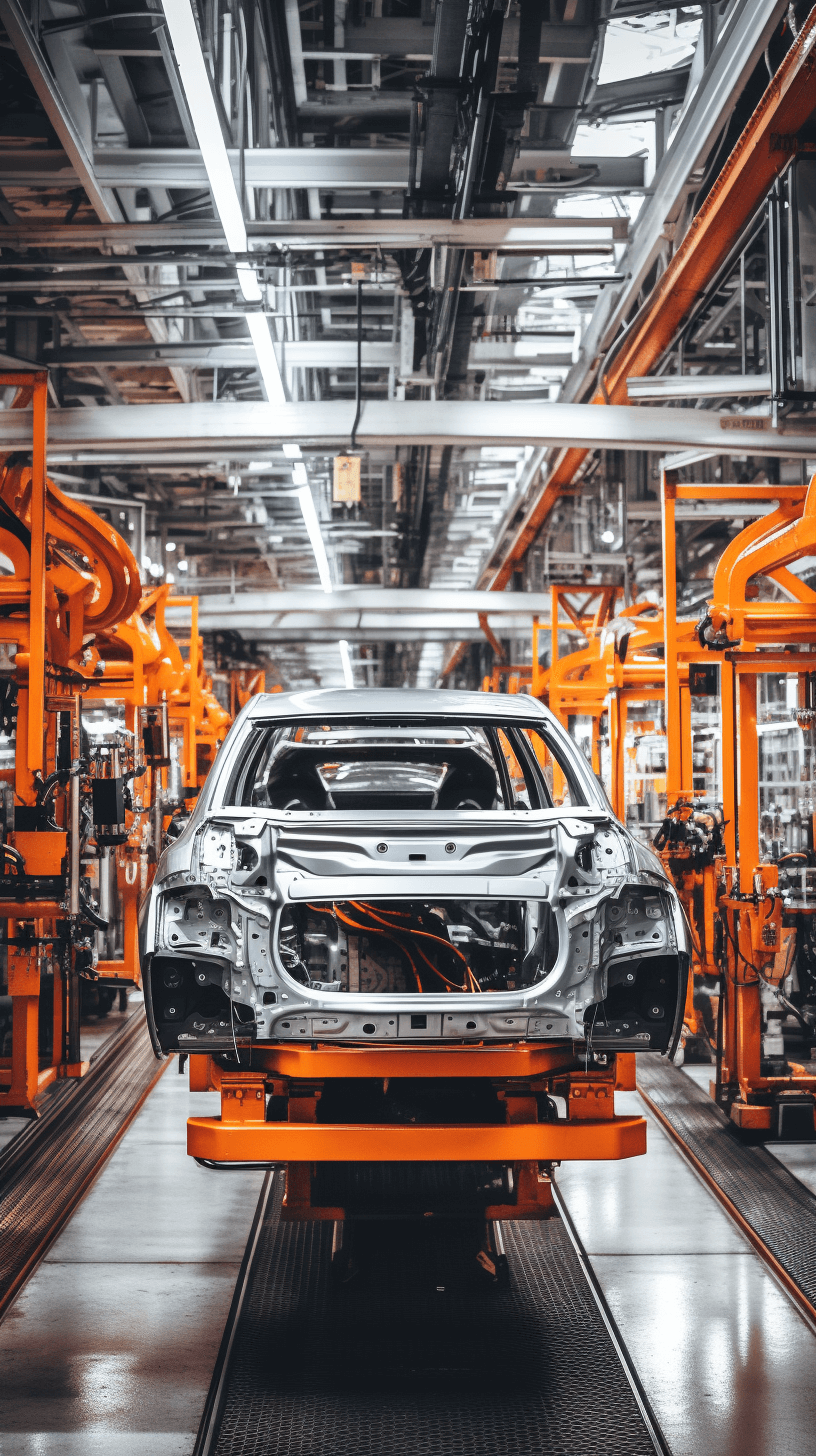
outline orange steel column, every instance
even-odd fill
[[[663,570],[664,581],[663,594],[664,659],[665,681],[665,703],[667,746],[667,804],[670,808],[678,799],[686,786],[683,781],[683,735],[681,712],[678,649],[676,583],[676,497],[674,484],[668,481],[664,470],[662,477],[661,499]]]
[[[190,604],[191,618],[189,662],[190,699],[188,740],[189,746],[188,783],[194,786],[197,782],[197,731],[201,717],[201,707],[199,681],[198,596],[193,596],[188,599]]]
[[[753,876],[759,861],[759,794],[758,771],[757,696],[757,678],[755,674],[737,671],[738,713],[738,776],[737,835],[739,862],[739,889],[744,894],[753,892]]]
[[[31,774],[43,771],[43,723],[44,719],[46,642],[45,633],[45,594],[46,538],[45,522],[47,425],[46,417],[47,395],[47,377],[44,373],[34,376],[33,397],[33,436],[31,489],[30,604],[30,631],[28,704],[27,767]]]
[[[733,664],[726,659],[722,660],[720,677],[721,699],[722,763],[722,790],[724,818],[726,822],[724,836],[727,863],[735,868],[737,861],[737,756],[736,695],[736,676]]]
[[[742,894],[752,894],[754,886],[754,872],[759,860],[759,813],[757,709],[757,676],[737,671],[738,720],[738,775],[737,836],[739,867],[739,889]],[[734,969],[736,1054],[735,1081],[757,1081],[761,1074],[761,992],[759,978],[751,967],[754,957],[751,940],[751,928],[749,916],[740,912],[734,917],[739,954]]]
[[[32,1107],[39,1089],[39,1001],[40,979],[39,965],[35,954],[26,946],[8,945],[8,992],[12,999],[12,1033],[11,1086],[4,1095],[3,1102],[7,1110],[13,1107]],[[14,940],[17,932],[17,922],[10,919],[7,923],[9,940]]]

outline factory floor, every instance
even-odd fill
[[[3,1322],[0,1331],[0,1456],[190,1456],[261,1182],[260,1173],[218,1173],[198,1168],[185,1153],[185,1118],[192,1112],[205,1113],[215,1097],[190,1093],[173,1060],[99,1178]],[[616,1164],[564,1164],[558,1183],[674,1456],[812,1456],[816,1423],[816,1338],[719,1205],[650,1117],[647,1156]],[[816,1180],[816,1146],[792,1145],[773,1150],[812,1188]],[[644,1112],[637,1093],[618,1093],[619,1111]]]

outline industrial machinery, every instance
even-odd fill
[[[164,854],[143,912],[141,931],[147,1007],[156,1051],[190,1053],[192,1086],[221,1088],[222,1118],[191,1118],[187,1145],[194,1156],[212,1164],[287,1161],[289,1215],[342,1218],[341,1209],[407,1198],[437,1212],[453,1202],[493,1210],[486,1218],[547,1215],[553,1204],[538,1164],[562,1158],[629,1156],[644,1149],[642,1120],[613,1115],[617,1053],[673,1050],[682,1022],[690,947],[676,895],[655,857],[616,822],[586,761],[547,710],[528,696],[382,691],[374,695],[329,691],[256,697],[242,712],[181,836]],[[422,1164],[413,1180],[384,1166]],[[556,803],[552,786],[556,769],[564,785]],[[467,1162],[443,1177],[434,1166]]]
[[[816,1016],[816,985],[812,942],[814,875],[812,732],[814,723],[813,644],[816,633],[816,592],[788,567],[813,553],[816,538],[816,491],[813,480],[809,487],[758,486],[776,506],[733,539],[717,566],[710,603],[699,627],[701,642],[722,656],[720,695],[723,753],[724,855],[718,906],[722,929],[722,981],[715,1095],[738,1127],[752,1134],[813,1137],[816,1077],[801,1064],[810,1060]],[[666,481],[663,494],[671,502],[681,488]]]
[[[1,385],[17,388],[17,402],[34,404],[31,464],[26,457],[6,457],[0,467],[0,559],[4,608],[0,622],[0,837],[3,857],[0,917],[4,923],[5,983],[0,1000],[0,1112],[34,1114],[38,1096],[56,1078],[83,1075],[79,1030],[83,987],[93,987],[98,1006],[109,1006],[120,987],[140,984],[136,918],[164,842],[199,791],[230,718],[213,695],[201,661],[195,599],[175,599],[192,613],[188,661],[163,624],[168,585],[143,595],[137,564],[125,540],[85,504],[63,494],[45,474],[46,374],[0,376]]]

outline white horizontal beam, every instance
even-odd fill
[[[550,619],[550,591],[517,593],[485,592],[465,589],[355,587],[325,593],[316,588],[273,591],[245,591],[233,598],[229,593],[202,597],[200,605],[229,617],[243,615],[268,618],[272,614],[291,614],[324,615],[331,621],[339,612],[345,615],[364,612],[382,615],[391,613],[472,614],[488,613],[492,616],[524,617],[528,626],[531,617],[537,615]],[[177,613],[183,612],[190,609],[176,608]]]
[[[296,250],[357,247],[403,248],[440,246],[473,247],[482,250],[533,252],[574,247],[608,249],[609,244],[626,242],[629,225],[627,218],[563,218],[470,218],[461,220],[429,218],[330,219],[249,223],[246,229],[250,244],[280,244]],[[3,227],[3,246],[20,247],[94,246],[103,243],[151,246],[223,243],[223,234],[217,221],[182,223],[123,224],[106,227],[81,224],[22,224]],[[0,151],[0,186],[7,185],[1,178],[9,154]],[[301,149],[296,154],[305,160],[317,155],[314,149]],[[389,154],[366,150],[365,157]],[[344,150],[329,155],[346,157],[352,154]],[[14,185],[23,185],[20,173]],[[32,185],[30,170],[25,185]],[[280,150],[268,155],[280,157]]]
[[[768,373],[752,375],[692,375],[633,378],[627,379],[627,392],[630,400],[654,400],[718,398],[763,397],[771,394],[771,377]]]
[[[408,148],[260,148],[244,151],[246,186],[293,188],[322,187],[340,189],[377,187],[404,191],[408,186],[409,156]],[[189,148],[102,148],[93,153],[94,174],[100,187],[208,187],[208,176],[200,150]],[[0,185],[74,187],[81,182],[67,155],[60,151],[10,149],[0,153]],[[233,148],[228,155],[237,182],[240,174],[240,152]]]
[[[488,593],[426,589],[358,588],[326,594],[318,590],[238,593],[234,598],[226,594],[199,597],[199,625],[202,631],[235,630],[256,640],[280,641],[394,640],[448,641],[453,639],[482,640],[479,614],[489,614],[497,631],[506,636],[530,637],[532,616],[538,615],[545,624],[549,624],[549,593]],[[182,626],[189,620],[189,609],[172,607],[172,598],[166,614],[170,626]]]
[[[724,415],[703,410],[531,402],[427,401],[366,400],[356,438],[361,449],[421,443],[460,446],[523,445],[665,451],[699,449],[727,455],[816,456],[816,435],[787,418],[774,430],[769,417]],[[102,410],[56,409],[49,413],[49,459],[67,462],[75,453],[92,455],[95,459],[202,459],[267,450],[276,443],[291,442],[326,450],[347,446],[354,417],[354,403],[348,400],[275,405],[241,402],[112,406]],[[28,411],[16,410],[0,414],[0,449],[31,448],[31,418]]]

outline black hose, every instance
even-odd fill
[[[362,402],[362,281],[358,279],[357,286],[357,357],[356,380],[356,412],[351,434],[350,444],[353,451],[356,446],[356,433],[360,422]]]
[[[9,861],[17,867],[18,873],[22,874],[25,870],[26,860],[20,851],[8,844],[2,844],[2,851],[3,859]]]
[[[88,920],[100,931],[106,931],[109,927],[109,922],[101,917],[93,908],[81,889],[79,895],[79,902],[83,916]]]

